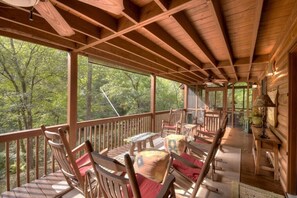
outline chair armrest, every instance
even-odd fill
[[[83,150],[87,151],[86,145],[87,144],[83,143],[81,144],[70,151],[74,154],[76,154],[78,152]]]
[[[157,198],[171,197],[175,197],[175,193],[174,188],[175,177],[172,175],[168,175],[166,178],[166,179],[160,191],[157,196]],[[170,195],[172,196],[169,196]]]
[[[194,140],[197,141],[195,140],[199,140],[207,144],[211,144],[212,142],[203,138],[202,138],[198,136],[194,136]]]
[[[190,143],[187,142],[186,144],[188,149],[190,149],[193,154],[194,152],[195,156],[196,154],[199,159],[200,157],[200,159],[205,157],[206,155],[207,157],[207,153],[206,153],[202,150],[198,148],[194,145]]]
[[[107,156],[107,154],[109,150],[110,149],[106,148],[102,150],[99,152],[101,155]]]
[[[217,134],[216,133],[210,132],[208,131],[196,130],[196,133],[204,135],[209,137],[213,137]]]

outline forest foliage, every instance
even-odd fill
[[[38,128],[42,124],[49,125],[53,125],[66,123],[67,113],[67,52],[62,51],[26,42],[0,36],[0,133],[4,133],[14,131],[34,128]],[[110,68],[100,65],[89,63],[87,57],[83,56],[79,56],[78,63],[79,67],[78,80],[78,121],[96,119],[108,117],[116,117],[117,115],[102,92],[103,90],[120,116],[148,112],[150,111],[150,88],[151,84],[149,75],[138,74],[122,70]],[[179,108],[183,107],[183,92],[179,87],[179,83],[174,82],[161,78],[157,78],[156,110],[167,110],[171,108]]]

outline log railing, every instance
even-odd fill
[[[22,131],[0,134],[0,153],[2,157],[0,155],[0,193],[30,182],[43,176],[56,171],[58,167],[51,155],[51,152],[42,134],[41,129],[31,129]],[[77,145],[89,139],[92,143],[95,149],[99,151],[107,147],[111,149],[125,145],[124,139],[130,136],[147,131],[151,131],[151,113],[145,113],[143,114],[109,118],[87,121],[77,123]],[[162,119],[167,119],[170,111],[164,111],[160,112],[156,112],[155,121],[155,132],[159,132],[161,129],[161,123]],[[68,127],[64,123],[63,125],[51,126],[47,126],[48,130],[57,131],[59,127]]]

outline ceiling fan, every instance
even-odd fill
[[[32,7],[31,13],[32,15],[32,12],[33,8],[37,10],[42,17],[46,20],[59,35],[64,36],[71,36],[75,34],[74,30],[71,27],[61,15],[54,6],[51,2],[50,0],[0,0],[1,1],[7,4],[18,7]],[[91,5],[114,14],[120,14],[124,8],[123,1],[124,0],[78,0],[80,1]]]
[[[82,2],[90,5],[101,9],[114,14],[119,15],[124,9],[123,0],[78,0]]]
[[[30,16],[32,14],[33,8],[37,10],[42,17],[46,20],[59,35],[64,36],[71,36],[75,34],[75,32],[56,9],[53,5],[49,0],[0,0],[10,5],[18,7],[32,7],[31,13]]]
[[[214,83],[215,84],[219,84],[227,82],[227,80],[225,79],[220,79],[216,78],[212,75],[210,75],[206,78],[204,78],[204,84]]]

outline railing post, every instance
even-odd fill
[[[150,109],[152,117],[151,115],[151,131],[155,132],[155,116],[156,108],[155,110],[156,98],[156,77],[155,75],[151,75],[151,103],[150,107],[151,107]]]
[[[71,148],[74,148],[76,145],[77,136],[76,132],[77,118],[77,84],[78,70],[78,66],[77,57],[78,57],[77,53],[73,52],[69,52],[68,55],[68,91],[67,114],[67,123],[69,126],[69,143]]]

